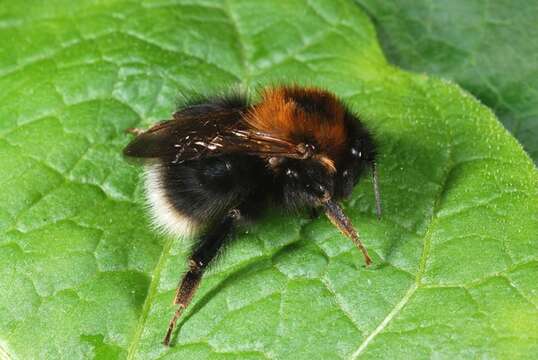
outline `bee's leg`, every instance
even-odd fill
[[[240,216],[239,210],[233,209],[219,222],[205,233],[200,239],[188,261],[189,269],[182,279],[178,286],[174,302],[178,307],[169,323],[168,329],[162,343],[167,346],[170,344],[171,337],[177,322],[183,311],[190,303],[195,293],[202,278],[204,272],[208,265],[215,257],[223,245],[230,236],[234,228],[236,222]]]

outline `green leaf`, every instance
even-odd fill
[[[468,1],[464,0],[442,1],[413,0],[409,1],[393,0],[386,1],[356,0],[374,19],[378,28],[381,43],[390,61],[408,70],[433,74],[455,81],[494,110],[504,124],[522,144],[531,157],[538,164],[538,28],[535,23],[538,16],[538,3],[525,1]]]
[[[50,1],[4,2],[0,8],[0,186],[0,357],[15,359],[46,358],[210,359],[499,358],[533,358],[538,350],[538,176],[532,162],[487,108],[454,84],[400,70],[385,62],[370,19],[350,0],[259,2],[232,0],[225,2],[148,1],[139,3],[119,1],[95,2]],[[209,92],[237,82],[248,86],[289,81],[324,86],[346,99],[376,133],[381,144],[379,168],[384,208],[383,220],[376,220],[370,179],[364,179],[344,205],[373,256],[374,266],[364,269],[361,254],[324,219],[311,220],[274,211],[238,237],[216,268],[206,278],[182,321],[172,349],[160,344],[173,308],[171,304],[177,282],[185,267],[185,244],[152,232],[145,210],[139,168],[126,162],[119,153],[129,140],[125,128],[147,125],[170,116],[179,93]]]

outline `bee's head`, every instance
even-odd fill
[[[278,183],[281,184],[284,204],[289,208],[294,209],[305,207],[313,208],[322,206],[329,200],[337,201],[349,196],[360,178],[365,171],[371,170],[376,198],[376,207],[379,215],[379,192],[377,186],[377,174],[375,166],[375,147],[369,134],[365,133],[358,136],[351,137],[346,147],[336,160],[325,154],[314,153],[305,159],[275,158],[269,159],[269,164],[275,172]]]
[[[346,146],[342,149],[337,162],[337,170],[335,178],[335,197],[339,199],[348,197],[363,174],[370,169],[373,171],[372,176],[376,177],[375,171],[376,147],[374,140],[370,133],[357,121],[348,121],[349,134]],[[378,181],[375,177],[373,181]]]
[[[334,194],[335,175],[335,171],[321,162],[315,159],[306,159],[302,160],[296,159],[287,159],[282,161],[279,167],[277,176],[282,188],[283,201],[287,208],[296,209],[307,207],[314,208],[321,206],[326,201],[333,198]]]
[[[323,208],[328,219],[345,235],[354,241],[363,252],[367,266],[371,261],[359,238],[358,234],[338,203],[338,195],[341,190],[337,190],[337,186],[341,186],[341,173],[333,165],[332,161],[326,158],[320,157],[314,157],[306,160],[290,159],[282,160],[277,171],[277,181],[281,183],[284,204],[289,208],[294,209],[305,207],[314,208]]]

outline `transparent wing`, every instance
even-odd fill
[[[199,111],[195,114],[187,113],[175,113],[174,119],[157,124],[135,138],[123,151],[126,156],[138,158],[159,158],[178,163],[207,157],[238,152],[265,157],[278,156],[296,158],[308,158],[309,149],[302,144],[296,144],[250,128],[242,120],[240,112],[229,110],[216,110],[212,111]]]

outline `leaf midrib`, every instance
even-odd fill
[[[430,254],[431,242],[431,234],[436,225],[437,215],[440,209],[441,200],[445,191],[446,185],[452,171],[456,165],[452,159],[452,154],[451,139],[447,143],[447,160],[439,190],[434,199],[432,209],[432,216],[424,234],[424,239],[422,252],[417,273],[415,280],[409,287],[402,298],[391,310],[387,315],[379,324],[365,339],[351,355],[350,360],[355,360],[364,352],[377,335],[381,333],[410,301],[414,294],[422,285],[421,279],[425,272],[427,262]]]
[[[161,275],[172,245],[175,240],[173,237],[169,237],[166,242],[161,253],[158,261],[153,271],[152,279],[142,310],[136,330],[128,350],[127,359],[131,360],[135,358],[143,331],[154,299],[158,292],[158,285],[160,281]],[[241,85],[245,86],[249,83],[250,76],[245,46],[244,45],[244,37],[240,31],[237,18],[232,9],[228,0],[226,0],[222,9],[224,13],[228,18],[233,29],[239,45],[239,52],[242,69]]]
[[[166,241],[158,261],[154,269],[152,278],[139,320],[130,346],[129,347],[127,357],[128,360],[134,359],[146,322],[148,316],[154,299],[158,292],[158,287],[161,277],[162,272],[166,263],[167,258],[169,255],[172,245],[176,239],[172,237],[168,237],[167,241]]]

